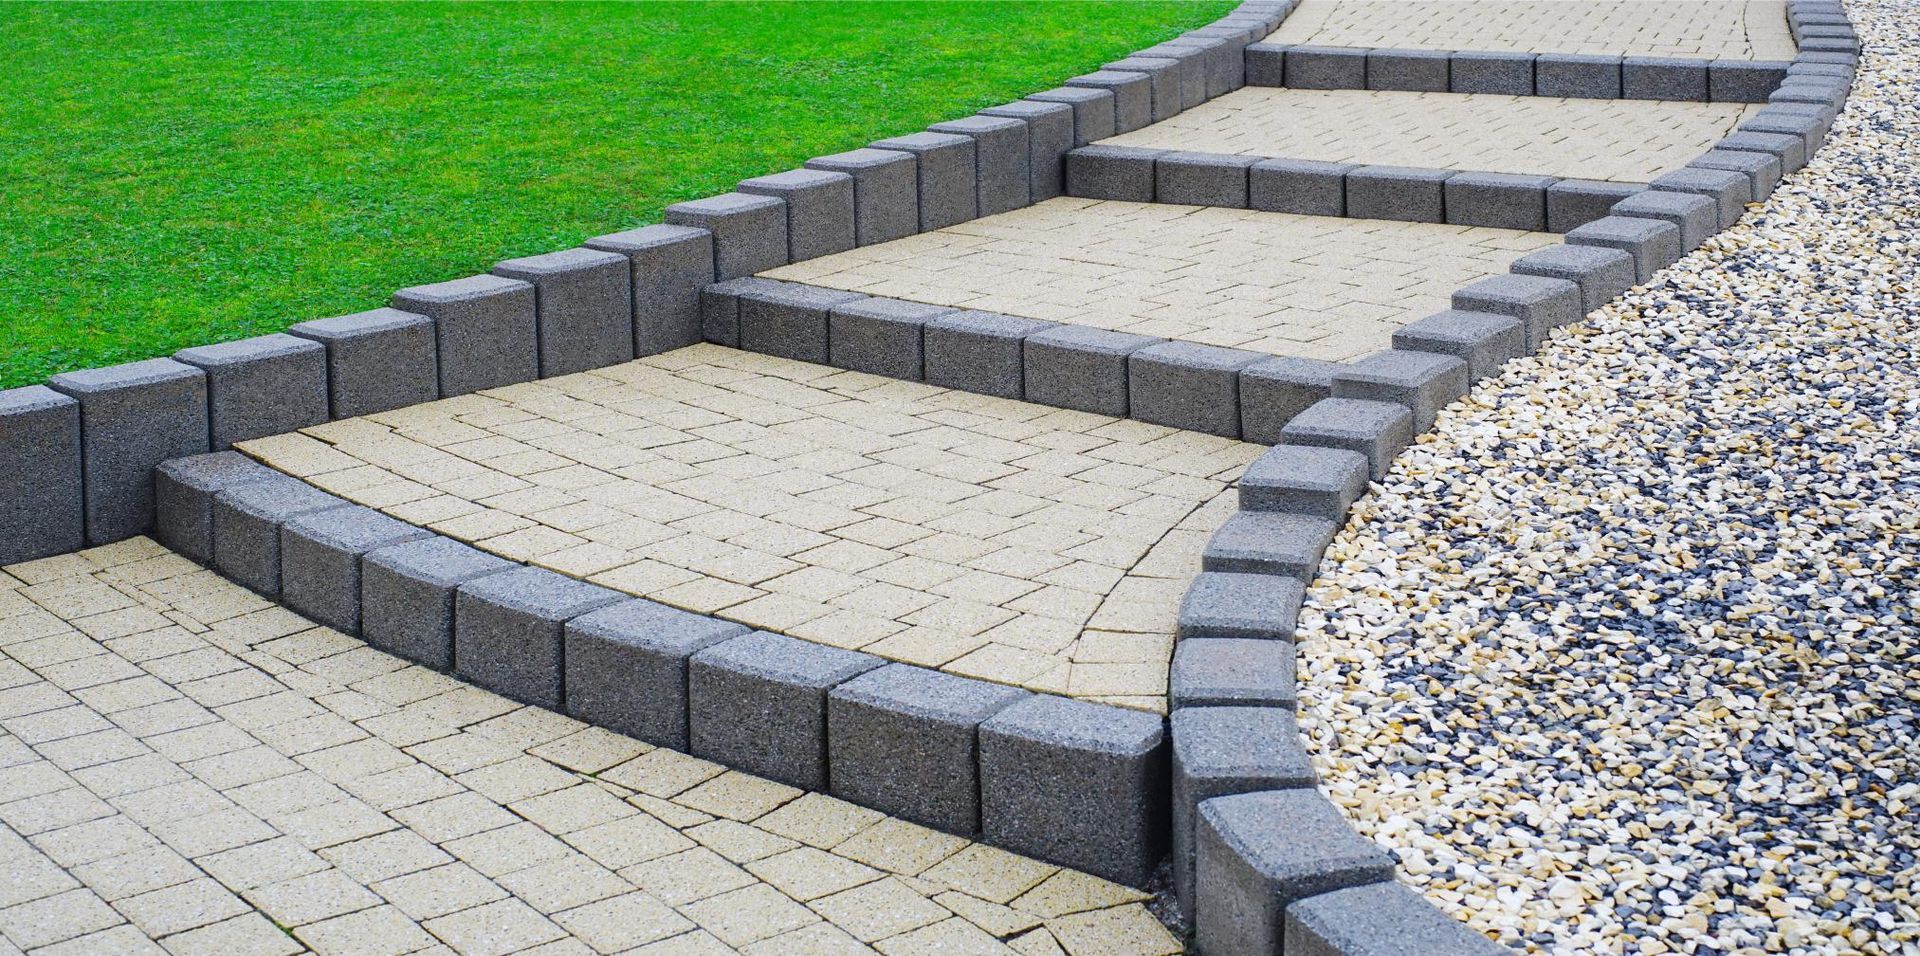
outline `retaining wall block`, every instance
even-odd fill
[[[1511,956],[1512,951],[1482,935],[1437,908],[1421,894],[1397,882],[1385,881],[1315,895],[1293,902],[1285,909],[1282,951],[1290,956],[1361,956],[1365,954],[1447,954],[1451,956]]]
[[[1181,914],[1190,924],[1195,915],[1198,808],[1207,800],[1227,795],[1290,788],[1313,788],[1316,778],[1292,713],[1279,707],[1188,707],[1176,709],[1171,716],[1172,756],[1172,865]]]
[[[736,348],[740,347],[740,300],[743,295],[756,292],[767,293],[786,287],[788,283],[756,277],[747,277],[706,285],[701,289],[699,295],[702,335],[707,342]]]
[[[362,558],[370,551],[432,536],[432,532],[364,507],[353,505],[306,514],[289,520],[280,531],[282,604],[312,620],[349,635],[361,634],[362,608]]]
[[[1264,87],[1283,87],[1287,85],[1285,81],[1285,60],[1289,46],[1281,43],[1257,42],[1247,46],[1243,52],[1243,63],[1246,85]]]
[[[1297,625],[1297,614],[1304,595],[1304,584],[1297,579],[1273,575],[1206,571],[1193,578],[1178,612],[1178,637],[1176,647],[1195,640],[1220,639],[1291,642]]]
[[[563,626],[571,619],[624,599],[621,593],[530,565],[459,584],[455,601],[454,671],[463,679],[514,700],[554,710],[564,709],[564,661]]]
[[[742,180],[735,188],[741,193],[776,197],[784,201],[787,217],[788,260],[795,263],[856,248],[857,234],[855,222],[856,196],[853,176],[847,172],[803,168]]]
[[[325,347],[329,414],[332,419],[352,418],[434,401],[439,398],[438,361],[434,321],[425,316],[390,308],[380,309],[305,322],[289,328],[288,334],[321,343]]]
[[[635,598],[619,601],[567,621],[563,628],[566,713],[580,720],[663,747],[685,752],[689,750],[688,673],[691,656],[708,647],[747,633],[745,626]]]
[[[491,275],[481,275],[399,290],[392,298],[391,306],[397,310],[425,315],[434,320],[440,397],[451,397],[538,379],[539,369],[535,291],[530,283]]]
[[[1767,153],[1715,148],[1701,155],[1689,163],[1689,167],[1727,170],[1743,173],[1749,177],[1754,201],[1763,203],[1778,185],[1783,175],[1780,157]]]
[[[739,347],[745,350],[819,364],[829,362],[828,313],[831,308],[867,298],[864,294],[808,285],[788,283],[777,287],[759,287],[743,290],[739,296]]]
[[[1383,477],[1394,459],[1413,439],[1411,410],[1401,404],[1348,398],[1329,398],[1316,403],[1293,418],[1280,432],[1284,443],[1352,450],[1365,455],[1369,463],[1369,474],[1375,481]]]
[[[1466,363],[1455,357],[1420,351],[1387,350],[1364,357],[1349,364],[1334,377],[1334,397],[1391,402],[1407,406],[1413,415],[1413,428],[1416,435],[1432,429],[1440,408],[1465,395],[1470,379]]]
[[[1714,230],[1721,230],[1731,227],[1746,212],[1746,205],[1751,199],[1752,181],[1744,174],[1728,170],[1720,170],[1695,167],[1683,167],[1655,178],[1648,186],[1653,190],[1702,196],[1712,200],[1714,209]]]
[[[828,777],[833,795],[916,823],[966,837],[979,833],[981,816],[978,730],[982,722],[1031,694],[1027,691],[904,664],[888,663],[834,687],[827,694]]]
[[[913,154],[899,151],[864,148],[807,160],[804,166],[809,169],[843,173],[852,177],[854,200],[853,218],[856,245],[866,246],[906,237],[919,232],[919,207],[917,161]]]
[[[1254,639],[1204,639],[1183,639],[1176,644],[1169,677],[1168,705],[1175,710],[1196,707],[1266,707],[1291,711],[1297,706],[1296,650],[1292,642]]]
[[[882,658],[755,630],[705,648],[691,656],[688,674],[689,741],[694,755],[802,789],[828,790],[827,694],[831,688],[886,663]]]
[[[1450,53],[1442,51],[1386,49],[1374,49],[1365,52],[1365,88],[1371,90],[1411,91],[1418,92],[1448,92],[1450,88]]]
[[[1064,86],[1030,95],[1027,101],[1065,105],[1072,109],[1072,147],[1084,146],[1115,135],[1115,95],[1110,89]],[[1064,154],[1061,159],[1064,177]]]
[[[1708,61],[1696,59],[1667,57],[1627,56],[1621,62],[1623,98],[1634,99],[1705,102],[1709,97]]]
[[[1278,356],[1261,360],[1241,370],[1239,398],[1242,439],[1255,443],[1270,445],[1279,443],[1285,425],[1296,416],[1318,402],[1331,396],[1332,377],[1339,367],[1337,363],[1302,358]]]
[[[1409,324],[1395,332],[1391,343],[1395,349],[1432,352],[1457,357],[1467,362],[1470,380],[1477,381],[1495,375],[1507,361],[1528,353],[1525,326],[1519,319],[1490,313],[1454,310],[1447,310]]]
[[[1359,167],[1355,164],[1283,159],[1266,159],[1249,166],[1248,206],[1257,210],[1298,214],[1340,217],[1346,215],[1346,173]]]
[[[1069,152],[1066,159],[1066,190],[1068,195],[1081,198],[1143,202],[1153,202],[1154,196],[1156,158],[1167,150],[1134,147],[1093,145],[1077,148]]]
[[[1290,88],[1322,90],[1358,90],[1367,88],[1368,50],[1358,48],[1300,45],[1289,48],[1286,52],[1285,75],[1286,86]]]
[[[1451,91],[1455,93],[1477,93],[1528,96],[1535,94],[1535,54],[1512,52],[1481,52],[1459,51],[1452,54],[1450,64]]]
[[[460,585],[520,567],[514,563],[444,537],[436,536],[369,551],[362,559],[361,577],[362,637],[370,646],[442,672],[454,668],[454,630],[456,593]]]
[[[670,205],[662,213],[667,224],[705,229],[712,234],[714,251],[714,281],[721,281],[753,275],[788,263],[787,213],[784,200],[777,197],[734,192]]]
[[[829,364],[836,367],[910,381],[924,380],[923,333],[926,322],[955,311],[949,308],[879,297],[837,303],[829,309],[828,324]]]
[[[1618,202],[1612,210],[1612,215],[1654,219],[1669,222],[1680,228],[1682,254],[1696,249],[1718,230],[1721,208],[1715,198],[1691,193],[1650,189]]]
[[[172,459],[159,465],[154,472],[154,492],[156,504],[155,539],[170,549],[200,564],[214,564],[213,503],[215,494],[232,487],[269,478],[281,477],[281,473],[237,452],[223,451]]]
[[[1025,121],[1011,118],[977,115],[931,125],[929,129],[936,133],[965,136],[973,141],[975,157],[975,187],[978,216],[988,216],[1031,205],[1030,138]]]
[[[1821,123],[1816,117],[1787,114],[1767,114],[1763,109],[1760,115],[1756,115],[1742,122],[1737,129],[1743,132],[1756,132],[1788,135],[1800,138],[1806,156],[1810,159],[1821,143]]]
[[[1152,117],[1152,79],[1145,73],[1102,70],[1071,78],[1063,84],[1068,87],[1092,88],[1113,94],[1114,118],[1113,135],[1139,130],[1154,121]]]
[[[1858,40],[1838,37],[1807,37],[1798,44],[1801,55],[1809,53],[1833,53],[1857,56],[1861,49]]]
[[[1234,89],[1240,50],[1244,48],[1244,38],[1239,44],[1230,44],[1218,38],[1197,36],[1190,32],[1143,51],[1166,50],[1179,57],[1178,51],[1191,51],[1190,57],[1199,61],[1202,80],[1198,99],[1187,102],[1190,108]]]
[[[1582,314],[1593,312],[1635,285],[1636,273],[1632,256],[1625,251],[1603,247],[1562,244],[1536,251],[1514,261],[1510,268],[1514,274],[1569,280],[1580,286]],[[1688,196],[1688,199],[1705,201],[1702,197]]]
[[[122,365],[57,374],[47,382],[51,388],[76,400],[80,406],[85,526],[89,545],[107,544],[145,533],[154,524],[153,468],[170,459],[209,452],[206,375],[199,369],[170,359],[154,359]]]
[[[1170,60],[1175,64],[1169,69],[1174,77],[1175,91],[1179,96],[1179,110],[1190,109],[1207,101],[1207,63],[1201,52],[1190,47],[1177,46],[1161,43],[1135,52],[1128,60]]]
[[[1540,54],[1535,62],[1535,95],[1550,97],[1575,98],[1619,99],[1622,93],[1622,57],[1615,55],[1559,54]]]
[[[1240,437],[1239,377],[1241,370],[1267,358],[1261,353],[1181,341],[1170,341],[1133,352],[1127,359],[1130,416],[1142,421],[1231,438]]]
[[[712,282],[714,271],[713,235],[706,230],[688,226],[654,225],[588,239],[584,246],[625,255],[630,263],[631,310],[634,326],[633,350],[636,357],[658,354],[701,342],[699,289]]]
[[[493,268],[493,274],[530,283],[535,289],[539,367],[542,379],[572,374],[631,361],[635,357],[630,260],[618,253],[588,248],[574,249],[502,261]]]
[[[1292,445],[1276,445],[1247,467],[1237,483],[1239,507],[1249,511],[1275,511],[1309,515],[1343,523],[1350,506],[1367,490],[1369,463],[1361,453],[1341,449]],[[1336,389],[1342,377],[1357,373],[1346,370],[1336,375]],[[1416,377],[1429,378],[1430,373],[1416,368]],[[1364,375],[1366,366],[1352,366]]]
[[[1556,181],[1554,177],[1481,172],[1461,172],[1444,180],[1444,205],[1446,221],[1453,224],[1543,232],[1547,227],[1546,196],[1548,187]]]
[[[285,523],[304,515],[345,507],[349,504],[302,481],[282,474],[229,486],[213,495],[212,519],[214,564],[222,574],[264,596],[277,601],[281,595],[281,528]]]
[[[1243,28],[1215,25],[1190,31],[1182,36],[1189,37],[1219,40],[1224,51],[1215,54],[1215,68],[1220,71],[1219,76],[1227,84],[1219,92],[1215,92],[1211,80],[1209,87],[1210,98],[1245,87],[1245,72],[1244,49],[1254,41],[1249,38],[1249,31]]]
[[[1609,216],[1583,225],[1566,233],[1564,242],[1574,245],[1589,245],[1620,249],[1632,255],[1635,261],[1637,283],[1646,283],[1654,274],[1680,257],[1681,235],[1678,227],[1663,221],[1629,217]]]
[[[42,385],[0,390],[0,566],[63,554],[81,549],[86,543],[80,405],[76,400]]]
[[[1127,418],[1129,406],[1128,354],[1163,343],[1164,339],[1074,325],[1058,325],[1027,336],[1024,340],[1024,396],[1028,401],[1097,414]]]
[[[1075,123],[1073,106],[1066,103],[1037,102],[1030,99],[1017,101],[982,110],[983,116],[1018,120],[1026,125],[1028,188],[1031,202],[1040,202],[1063,194],[1066,153],[1077,145],[1074,136]]]
[[[1102,72],[1134,73],[1146,76],[1149,82],[1151,122],[1162,122],[1179,114],[1185,107],[1185,96],[1181,87],[1184,72],[1180,61],[1172,58],[1159,57],[1131,56],[1102,66]]]
[[[1195,940],[1200,951],[1216,956],[1279,952],[1286,926],[1284,912],[1294,902],[1334,890],[1393,880],[1393,859],[1376,844],[1354,833],[1334,805],[1312,788],[1299,788],[1216,797],[1200,804],[1196,828],[1197,860],[1195,884],[1200,904],[1195,914]]]
[[[328,421],[330,410],[325,346],[305,338],[279,333],[181,350],[173,358],[201,369],[206,374],[211,450],[220,451],[247,440],[291,432]]]
[[[1459,288],[1453,295],[1451,305],[1455,310],[1501,314],[1520,319],[1526,326],[1529,350],[1536,350],[1552,330],[1577,321],[1584,316],[1580,287],[1570,280],[1537,276],[1508,274],[1486,278]]]
[[[1131,886],[1144,887],[1167,848],[1169,751],[1163,719],[1158,715],[1048,695],[1028,695],[980,725],[979,737],[982,830],[989,843]]]
[[[976,145],[972,137],[946,133],[922,132],[876,141],[871,147],[909,153],[916,157],[919,232],[933,231],[977,218],[979,214]]]
[[[1448,170],[1372,165],[1363,165],[1346,171],[1346,215],[1357,218],[1437,223],[1446,222],[1444,185],[1448,179],[1459,174]]]
[[[1708,66],[1708,98],[1715,102],[1757,103],[1766,102],[1769,95],[1787,76],[1789,63],[1784,61],[1722,60],[1711,61]]]
[[[1304,582],[1311,581],[1317,571],[1320,561],[1338,528],[1336,523],[1323,518],[1279,512],[1240,512],[1233,513],[1211,536],[1202,554],[1202,570],[1247,574],[1264,574],[1296,578]]]
[[[1229,208],[1248,208],[1248,169],[1260,159],[1252,156],[1237,156],[1192,152],[1168,151],[1155,156],[1155,174],[1154,191],[1156,202]]]
[[[1721,139],[1715,146],[1715,150],[1730,150],[1761,153],[1779,158],[1783,174],[1790,174],[1805,166],[1806,156],[1804,136],[1796,134],[1779,134],[1748,131],[1738,131]]]
[[[947,313],[923,325],[923,351],[926,381],[933,385],[1013,399],[1024,397],[1023,343],[1027,337],[1054,327],[1054,323],[972,310]]]
[[[1823,104],[1805,103],[1770,103],[1755,115],[1757,117],[1783,114],[1791,116],[1802,116],[1814,119],[1819,123],[1818,135],[1820,140],[1824,140],[1837,116],[1837,111]]]
[[[1643,184],[1586,180],[1558,180],[1549,185],[1546,190],[1547,232],[1562,233],[1608,215],[1613,204],[1645,188]]]

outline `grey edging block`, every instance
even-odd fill
[[[1365,455],[1349,450],[1298,445],[1275,445],[1246,468],[1237,483],[1239,508],[1249,511],[1278,511],[1319,517],[1340,523],[1350,507],[1365,491],[1370,473]]]
[[[789,261],[797,262],[850,250],[857,245],[855,220],[856,200],[854,177],[846,172],[803,168],[743,180],[735,187],[740,193],[778,197],[785,202]]]
[[[85,546],[85,529],[81,419],[79,402],[42,385],[0,390],[0,566],[72,552]]]
[[[864,148],[807,160],[804,168],[848,174],[853,182],[855,239],[858,246],[866,246],[906,237],[919,231],[917,160],[912,154],[893,150]]]
[[[181,350],[174,356],[177,361],[203,369],[207,382],[210,449],[217,452],[247,440],[296,431],[329,420],[328,376],[325,347],[314,340],[278,333]]]
[[[1316,403],[1295,416],[1281,430],[1281,442],[1319,447],[1341,448],[1361,453],[1368,459],[1370,477],[1377,481],[1383,477],[1394,459],[1414,438],[1411,409],[1397,403],[1345,398],[1328,398]]]
[[[1196,639],[1225,639],[1291,642],[1297,623],[1297,614],[1304,596],[1304,583],[1297,579],[1275,575],[1209,571],[1203,571],[1192,579],[1178,612],[1176,647]]]
[[[1115,94],[1109,90],[1084,87],[1064,86],[1030,95],[1027,100],[1035,102],[1064,105],[1072,108],[1072,147],[1084,146],[1115,135]]]
[[[715,282],[752,275],[788,263],[787,213],[784,200],[779,197],[732,192],[716,196],[674,204],[664,209],[663,218],[667,224],[704,229],[712,234]]]
[[[1291,956],[1385,956],[1389,954],[1446,954],[1450,956],[1511,956],[1511,950],[1478,933],[1459,920],[1441,911],[1421,894],[1397,882],[1385,881],[1319,894],[1292,902],[1285,910],[1282,951]]]
[[[1714,102],[1730,102],[1747,103],[1766,102],[1769,95],[1788,77],[1789,63],[1782,61],[1754,61],[1721,59],[1708,64],[1709,99]]]
[[[654,225],[588,239],[583,246],[624,255],[630,263],[631,310],[633,321],[633,354],[640,357],[657,354],[701,342],[700,289],[714,280],[713,235],[705,229],[670,225]]]
[[[1669,222],[1681,229],[1681,253],[1692,252],[1719,230],[1720,204],[1714,198],[1693,193],[1650,189],[1618,202],[1611,211],[1611,215],[1653,219]]]
[[[981,110],[983,116],[1018,119],[1027,125],[1027,159],[1029,192],[1032,203],[1063,195],[1065,159],[1066,153],[1079,144],[1075,137],[1075,107],[1069,103],[1040,101],[1035,97]]]
[[[829,784],[835,796],[906,820],[957,835],[972,836],[979,832],[981,816],[978,729],[983,721],[1032,694],[1015,687],[981,681],[906,664],[888,663],[837,685],[827,692],[826,740]]]
[[[1191,109],[1205,102],[1209,97],[1208,89],[1210,65],[1206,49],[1175,40],[1160,43],[1135,52],[1129,59],[1164,59],[1174,61],[1172,69],[1180,98],[1180,110]]]
[[[1291,711],[1297,706],[1296,650],[1292,642],[1243,638],[1183,638],[1176,644],[1169,674],[1168,706],[1175,711],[1192,707],[1268,707]]]
[[[1797,137],[1801,140],[1805,154],[1810,160],[1821,143],[1822,122],[1814,116],[1774,113],[1764,110],[1742,121],[1738,128],[1742,132],[1760,132],[1782,134]]]
[[[397,656],[443,672],[453,669],[456,590],[464,583],[517,568],[517,564],[444,537],[436,536],[370,551],[362,559],[362,638],[370,645]]]
[[[1592,180],[1557,180],[1546,188],[1547,232],[1562,233],[1608,215],[1613,204],[1646,188],[1643,184]]]
[[[924,380],[923,341],[924,327],[927,322],[954,311],[950,308],[881,297],[873,297],[840,303],[830,307],[828,315],[828,364],[840,368],[911,381]]]
[[[1709,95],[1708,60],[1665,57],[1628,56],[1621,61],[1622,98],[1635,99],[1706,102]]]
[[[1635,260],[1637,282],[1646,283],[1661,269],[1679,259],[1681,238],[1678,226],[1662,221],[1609,215],[1566,232],[1565,243],[1576,245],[1593,245],[1621,249],[1630,253]]]
[[[1291,711],[1272,707],[1186,707],[1175,709],[1170,720],[1172,765],[1172,864],[1181,913],[1189,922],[1210,900],[1195,886],[1197,809],[1207,800],[1226,795],[1286,788],[1312,788],[1317,780]]]
[[[1282,512],[1237,511],[1216,529],[1203,550],[1202,570],[1247,574],[1263,574],[1292,577],[1304,582],[1311,581],[1316,574],[1322,557],[1338,528],[1334,521],[1320,517]]]
[[[1454,292],[1451,304],[1455,310],[1501,314],[1520,319],[1525,325],[1529,349],[1537,349],[1552,330],[1578,321],[1585,315],[1579,285],[1567,279],[1530,275],[1511,274],[1486,278],[1461,287]]]
[[[1168,341],[1135,351],[1127,359],[1130,416],[1141,421],[1231,438],[1240,438],[1240,371],[1268,357],[1260,353],[1182,341]]]
[[[1367,88],[1368,50],[1362,48],[1298,45],[1285,50],[1285,85],[1290,88],[1320,90],[1358,90]]]
[[[563,627],[567,621],[625,598],[621,593],[537,567],[522,567],[461,583],[457,589],[454,636],[454,671],[463,679],[514,700],[554,710],[563,709],[565,697]]]
[[[704,341],[736,348],[740,346],[740,318],[742,297],[749,294],[764,294],[786,287],[788,283],[757,277],[744,277],[704,286],[699,293],[701,333]]]
[[[707,647],[691,656],[688,675],[689,744],[694,755],[801,789],[828,790],[827,693],[832,687],[886,663],[882,658],[756,630]]]
[[[353,505],[306,514],[288,521],[281,529],[281,602],[292,611],[348,635],[360,635],[362,612],[362,559],[369,551],[431,536],[433,532],[360,506]]]
[[[1160,203],[1247,209],[1249,168],[1259,161],[1259,157],[1214,154],[1199,152],[1167,151],[1154,156],[1153,197]]]
[[[1715,146],[1715,150],[1728,150],[1759,153],[1776,157],[1780,162],[1783,175],[1792,173],[1804,166],[1806,159],[1805,138],[1797,134],[1780,134],[1741,130],[1722,138]]]
[[[1508,361],[1529,353],[1525,325],[1519,319],[1490,313],[1448,310],[1408,324],[1395,332],[1392,341],[1394,349],[1432,352],[1457,357],[1467,362],[1470,379],[1477,381],[1492,376]]]
[[[1311,787],[1219,796],[1200,803],[1196,825],[1196,892],[1199,901],[1194,920],[1197,947],[1207,954],[1279,953],[1286,926],[1285,911],[1294,902],[1334,890],[1392,880],[1393,861],[1380,846],[1354,832],[1333,804]]]
[[[973,141],[975,166],[974,177],[977,215],[987,216],[1022,208],[1032,203],[1030,158],[1030,139],[1026,122],[1016,118],[977,115],[931,125],[930,132],[963,136]]]
[[[1716,148],[1705,153],[1690,162],[1689,167],[1735,171],[1747,175],[1750,179],[1754,201],[1763,201],[1769,197],[1781,180],[1783,173],[1779,157],[1769,153],[1722,149]]]
[[[200,369],[169,359],[154,359],[122,365],[57,374],[48,381],[49,387],[76,400],[80,406],[85,525],[88,544],[101,545],[143,534],[154,525],[153,469],[169,459],[209,452],[209,437],[206,378]]]
[[[1388,49],[1367,50],[1365,61],[1365,88],[1371,90],[1427,92],[1448,92],[1450,87],[1450,53],[1443,51]]]
[[[1539,54],[1535,64],[1535,95],[1549,97],[1609,99],[1622,98],[1622,57],[1617,55],[1559,54]]]
[[[347,502],[288,475],[277,474],[258,480],[234,484],[216,493],[212,501],[213,563],[222,574],[268,598],[277,600],[281,595],[281,527],[296,517],[349,506]]]
[[[449,397],[538,379],[539,369],[535,292],[531,283],[492,275],[482,275],[402,289],[391,298],[393,309],[429,316],[434,321],[439,368],[439,396]]]
[[[158,466],[154,472],[155,517],[154,536],[159,542],[182,556],[201,564],[214,563],[213,502],[215,494],[232,487],[281,475],[276,471],[237,452],[224,451],[171,459]]]
[[[971,137],[946,133],[922,132],[881,140],[871,144],[872,148],[909,153],[916,157],[918,228],[921,232],[933,231],[977,218],[979,214],[976,145]]]
[[[1281,442],[1284,426],[1292,419],[1318,402],[1331,396],[1332,378],[1340,366],[1336,363],[1293,357],[1278,356],[1260,360],[1242,369],[1239,376],[1240,431],[1243,439],[1254,443],[1271,445]]]
[[[1652,190],[1700,195],[1713,199],[1716,211],[1714,231],[1723,230],[1730,227],[1744,215],[1746,205],[1751,199],[1751,180],[1746,176],[1737,172],[1696,167],[1683,167],[1655,178],[1648,186]]]
[[[1155,714],[1047,695],[1026,695],[979,726],[980,798],[983,837],[995,845],[1135,887],[1145,886],[1166,849],[1169,810],[1169,748],[1163,719]]]
[[[1263,211],[1338,217],[1346,216],[1345,177],[1349,171],[1358,168],[1356,164],[1282,159],[1266,159],[1255,163],[1248,169],[1248,207]]]
[[[1151,78],[1144,73],[1102,70],[1068,79],[1063,85],[1067,87],[1088,88],[1108,92],[1113,96],[1114,120],[1111,135],[1128,133],[1153,123]]]
[[[1347,170],[1345,176],[1345,204],[1347,217],[1435,223],[1447,222],[1444,184],[1457,174],[1453,171],[1411,167],[1364,165]]]
[[[625,256],[605,250],[577,248],[496,263],[492,274],[532,284],[535,294],[539,374],[543,379],[610,366],[634,359],[631,264]]]
[[[1543,232],[1547,227],[1547,189],[1556,181],[1554,177],[1480,172],[1461,172],[1444,179],[1444,220],[1451,224]]]
[[[1535,53],[1457,51],[1452,54],[1450,64],[1450,85],[1452,93],[1475,93],[1532,96],[1535,90]]]
[[[1167,150],[1134,147],[1093,145],[1074,149],[1066,155],[1066,195],[1080,198],[1142,202],[1153,202],[1155,195],[1155,160]]]
[[[577,719],[653,744],[684,752],[689,749],[688,708],[688,673],[691,656],[705,648],[748,632],[745,626],[632,597],[569,620],[563,628],[566,712]]]
[[[1053,323],[986,312],[968,310],[948,313],[928,321],[923,325],[923,348],[925,380],[928,384],[1012,399],[1021,399],[1024,394],[1024,339],[1053,327]]]
[[[1515,274],[1564,279],[1575,282],[1580,288],[1582,315],[1598,309],[1636,284],[1635,266],[1631,255],[1623,250],[1600,247],[1562,244],[1539,250],[1515,260],[1510,267]]]
[[[1151,121],[1157,123],[1172,118],[1185,109],[1185,97],[1181,85],[1184,72],[1178,59],[1135,55],[1103,65],[1102,72],[1129,73],[1146,76],[1148,83]]]
[[[1285,59],[1288,46],[1280,43],[1257,42],[1247,46],[1243,52],[1243,68],[1246,86],[1271,87],[1285,87]]]
[[[745,350],[824,365],[829,359],[828,313],[831,308],[866,298],[863,294],[797,283],[784,283],[777,286],[752,288],[742,291],[738,298],[738,347]]]
[[[1129,413],[1129,354],[1166,341],[1162,339],[1077,325],[1058,325],[1025,336],[1022,353],[1024,398],[1033,402],[1097,414],[1126,418]]]
[[[435,325],[429,317],[390,308],[380,309],[299,323],[288,329],[288,334],[322,343],[326,351],[327,396],[331,419],[352,418],[434,401],[439,397],[439,375]]]

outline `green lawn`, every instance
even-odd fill
[[[1018,97],[1224,14],[1230,0],[1168,3],[405,4],[0,4],[0,232],[0,387],[31,383],[58,371],[169,354],[182,347],[281,329],[297,321],[382,306],[393,289],[483,271],[498,259],[561,249],[598,234],[657,221],[665,204],[730,190],[732,183]]]

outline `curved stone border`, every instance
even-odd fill
[[[1248,46],[1246,67],[1248,85],[1305,89],[1473,93],[1524,96],[1748,103],[1763,102],[1785,76],[1790,64],[1784,61],[1482,51],[1435,51],[1261,43]],[[1850,39],[1809,25],[1803,34],[1798,21],[1792,21],[1802,51],[1830,50],[1850,52],[1844,47]]]

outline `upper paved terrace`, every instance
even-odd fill
[[[1575,3],[1540,0],[1303,0],[1266,42],[1350,47],[1689,57],[1706,59],[1791,60],[1796,48],[1788,25],[1785,0],[1607,0]]]

